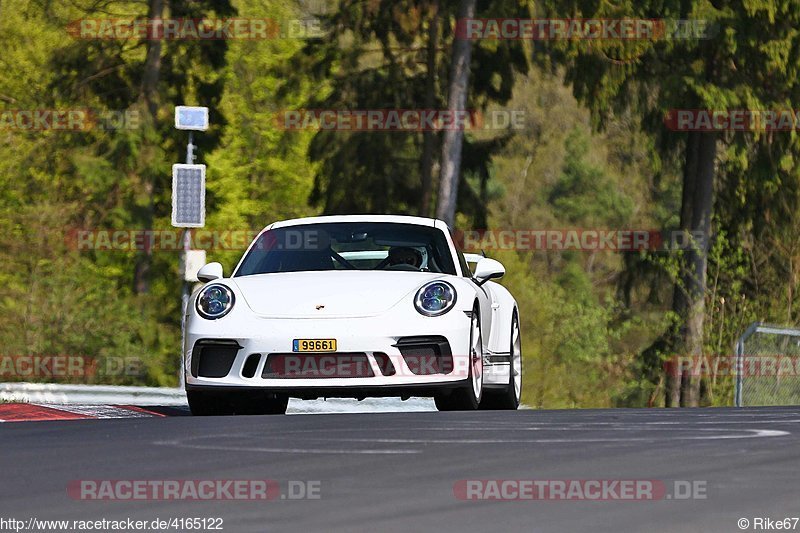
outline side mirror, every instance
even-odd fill
[[[213,262],[205,265],[197,271],[197,276],[198,280],[205,283],[219,279],[223,278],[223,269],[222,265],[218,262]]]
[[[490,280],[502,277],[505,273],[505,268],[500,262],[489,258],[482,258],[477,263],[475,267],[474,277],[477,281],[479,285],[481,285]]]

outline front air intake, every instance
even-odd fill
[[[192,375],[195,377],[216,378],[222,378],[228,375],[232,367],[238,352],[241,347],[236,341],[232,340],[201,340],[196,342],[192,353],[191,368]]]
[[[446,338],[442,336],[415,336],[411,337],[401,337],[394,346],[398,348],[409,370],[415,375],[449,374],[453,369],[453,360],[450,345]]]

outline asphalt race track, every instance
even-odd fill
[[[751,408],[747,409],[539,411],[452,413],[421,412],[201,418],[181,415],[180,410],[161,410],[158,416],[97,420],[57,420],[0,424],[0,518],[76,520],[146,520],[188,517],[223,518],[225,531],[567,531],[741,531],[736,521],[747,518],[752,532],[755,518],[778,519],[800,516],[800,408]],[[277,480],[281,492],[272,500],[185,501],[163,500],[85,501],[66,489],[78,480],[255,480]],[[464,500],[465,480],[649,480],[667,491],[656,498],[626,499]],[[318,488],[318,499],[296,499],[298,486]],[[692,485],[691,493],[677,491]]]

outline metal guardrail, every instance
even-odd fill
[[[142,405],[181,406],[186,405],[186,398],[184,390],[179,388],[167,388],[101,385],[83,385],[40,383],[0,383],[0,400],[33,403],[68,404],[101,405]]]
[[[97,405],[131,405],[186,406],[186,392],[180,388],[168,388],[98,385],[84,385],[14,382],[16,383],[0,383],[0,401],[35,403]],[[368,399],[360,402],[346,399],[335,399],[304,401],[294,400],[290,402],[290,412],[298,413],[339,412],[424,411],[435,411],[431,400],[416,398],[409,401],[402,402],[389,399]],[[738,408],[744,405],[743,396],[744,385],[742,360],[745,355],[745,344],[752,335],[759,333],[800,337],[800,330],[791,328],[783,328],[754,322],[736,342],[736,373],[735,404]],[[524,409],[530,407],[520,406]]]
[[[0,383],[0,401],[11,401],[46,404],[93,405],[181,406],[186,406],[186,398],[184,390],[179,388],[155,388],[128,386],[50,384],[32,383]],[[330,413],[436,411],[432,399],[415,398],[405,401],[392,398],[370,398],[363,400],[333,398],[325,400],[290,400],[288,412],[293,414]]]
[[[0,401],[34,403],[38,404],[93,405],[179,406],[187,407],[185,391],[180,388],[166,388],[100,385],[75,385],[44,383],[0,383]],[[368,398],[361,401],[343,398],[330,398],[314,400],[290,400],[287,413],[300,414],[379,412],[405,412],[436,411],[433,400],[428,398],[412,398],[403,402],[398,398]],[[526,405],[521,409],[529,409]]]

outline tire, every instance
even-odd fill
[[[471,411],[479,408],[483,391],[483,357],[482,338],[480,326],[480,315],[477,304],[472,313],[472,319],[470,329],[470,339],[469,344],[470,356],[468,378],[465,385],[450,391],[434,396],[435,405],[439,411]]]
[[[506,387],[499,391],[495,391],[488,389],[484,394],[479,408],[493,410],[517,410],[520,404],[521,394],[521,343],[518,314],[515,308],[512,317],[512,321],[510,339],[510,360],[509,381]]]
[[[288,403],[288,396],[266,394],[266,393],[233,392],[211,393],[203,391],[190,391],[187,394],[188,403],[192,414],[196,416],[260,415],[285,414]]]

